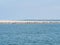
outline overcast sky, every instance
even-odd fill
[[[14,20],[27,19],[60,19],[60,0],[0,0],[0,20]]]

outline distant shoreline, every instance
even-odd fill
[[[60,24],[60,21],[23,21],[22,19],[22,21],[10,20],[0,20],[0,24]]]

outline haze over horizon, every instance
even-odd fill
[[[0,0],[0,20],[19,20],[32,19],[49,19],[47,20],[51,19],[49,20],[53,19],[56,20],[60,20],[60,0]]]

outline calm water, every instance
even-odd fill
[[[60,45],[60,24],[0,24],[0,45]]]

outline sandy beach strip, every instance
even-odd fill
[[[60,24],[60,21],[22,21],[10,20],[0,20],[0,24]]]

